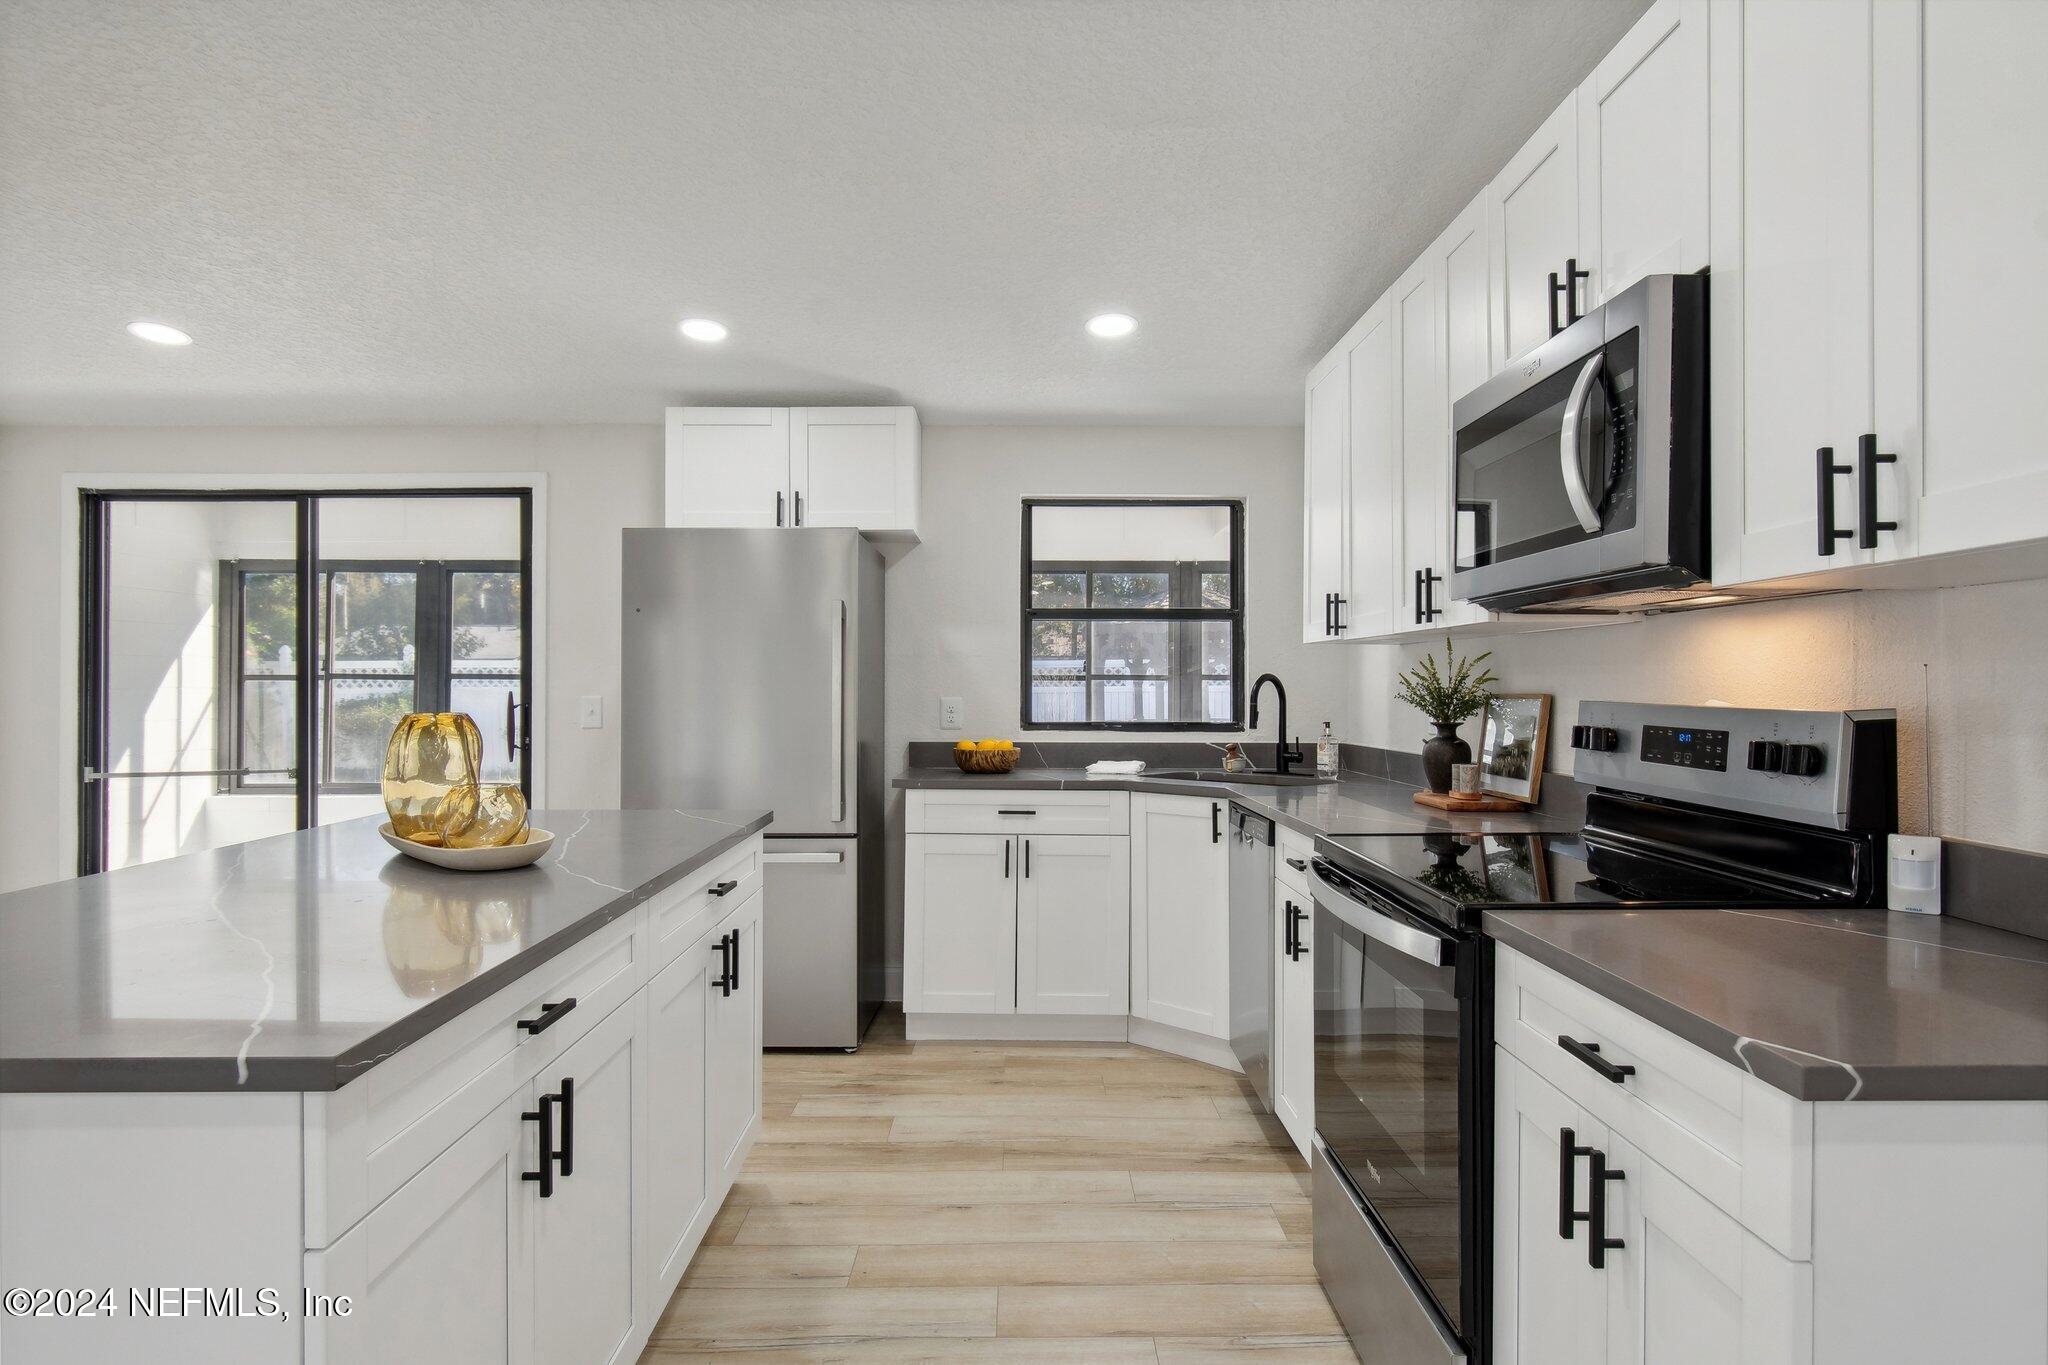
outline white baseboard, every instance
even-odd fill
[[[1125,1016],[927,1013],[905,1014],[905,1034],[909,1041],[962,1041],[1129,1042],[1239,1074],[1243,1072],[1227,1042],[1173,1026]]]

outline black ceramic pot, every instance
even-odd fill
[[[1452,765],[1471,762],[1471,751],[1468,743],[1458,736],[1456,723],[1434,722],[1437,734],[1425,742],[1421,754],[1426,782],[1430,791],[1437,794],[1448,793],[1451,787]]]

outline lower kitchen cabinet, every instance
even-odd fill
[[[708,996],[708,1073],[705,1103],[708,1163],[721,1192],[737,1177],[758,1129],[762,1088],[762,1031],[760,945],[762,894],[758,884],[753,892],[714,929],[711,943],[723,981],[714,981]]]
[[[1131,1015],[1217,1039],[1229,1038],[1228,883],[1227,800],[1137,793],[1132,799]]]
[[[1504,1050],[1495,1048],[1494,1359],[1504,1365],[1546,1365],[1550,1362],[1600,1365],[1607,1360],[1606,1281],[1588,1264],[1586,1230],[1565,1221],[1573,1210],[1584,1209],[1586,1163],[1581,1152],[1605,1141],[1605,1130],[1574,1103]]]
[[[1016,860],[1016,1010],[1023,1014],[1123,1015],[1129,1010],[1130,841],[1111,836],[1020,836]]]
[[[1271,1066],[1274,1111],[1304,1160],[1308,1159],[1314,1128],[1315,1037],[1312,899],[1276,880],[1274,899],[1275,1022]]]
[[[1015,1010],[1016,919],[1013,836],[969,834],[912,834],[906,835],[904,1000],[906,1012],[1008,1014]]]
[[[707,1117],[707,1044],[712,1004],[717,1000],[718,958],[708,941],[683,953],[657,974],[646,990],[646,1045],[648,1134],[646,1143],[647,1199],[642,1275],[651,1297],[660,1283],[674,1283],[684,1271],[702,1223],[708,1220]]]
[[[525,1207],[529,1221],[531,1338],[537,1362],[609,1362],[637,1356],[633,1233],[635,1221],[635,1050],[644,1044],[639,1009],[628,1004],[597,1025],[535,1079],[523,1119],[532,1137],[535,1179],[522,1178],[537,1194]]]

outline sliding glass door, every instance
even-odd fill
[[[483,776],[530,787],[531,496],[524,490],[406,490],[399,492],[87,492],[82,502],[79,870],[93,872],[380,812],[378,785],[385,743],[397,718],[414,710],[467,711],[483,736]]]

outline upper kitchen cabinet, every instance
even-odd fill
[[[1485,380],[1483,348],[1489,332],[1485,256],[1488,242],[1484,201],[1476,199],[1439,237],[1396,286],[1390,297],[1396,354],[1397,431],[1400,453],[1402,553],[1395,586],[1402,612],[1396,615],[1396,627],[1439,629],[1485,621],[1489,613],[1473,604],[1452,601],[1448,589],[1454,549],[1450,408],[1453,385],[1451,362],[1455,351],[1461,383],[1468,388]]]
[[[1693,273],[1708,267],[1709,191],[1708,0],[1659,0],[1593,70],[1577,95],[1579,266],[1589,272],[1580,286],[1580,308],[1598,306],[1647,275]]]
[[[852,527],[873,534],[916,536],[920,477],[920,426],[915,410],[909,407],[853,407],[845,408],[797,408],[790,411],[790,477],[795,525]]]
[[[1401,561],[1401,481],[1395,348],[1389,296],[1377,301],[1340,347],[1347,388],[1347,552],[1348,586],[1343,621],[1348,638],[1371,638],[1400,629],[1407,601],[1397,587]]]
[[[1578,228],[1579,188],[1577,113],[1579,95],[1575,92],[1555,111],[1497,175],[1487,190],[1487,217],[1492,250],[1492,302],[1495,369],[1537,345],[1586,309],[1587,295],[1579,280],[1566,278],[1581,265]]]
[[[672,527],[851,527],[878,538],[916,540],[920,481],[920,426],[914,409],[901,406],[836,408],[670,408],[666,414],[666,524]]]
[[[1350,604],[1346,600],[1346,444],[1348,416],[1346,351],[1341,343],[1308,376],[1305,400],[1303,486],[1304,520],[1303,635],[1305,643],[1341,637],[1343,614]]]
[[[2048,85],[2041,78],[2040,55],[2048,49],[2048,6],[1984,0],[1915,1],[1871,7],[1871,100],[1855,112],[1872,118],[1875,422],[1830,434],[1842,463],[1855,465],[1856,494],[1843,484],[1844,526],[1880,560],[1991,548],[2048,537],[2048,423],[2044,423],[2040,381],[2048,369],[2048,329],[2041,325],[2037,301],[2048,295],[2048,174],[2013,161],[2011,149],[2048,146]],[[1873,508],[1862,495],[1866,485],[1877,490]]]

